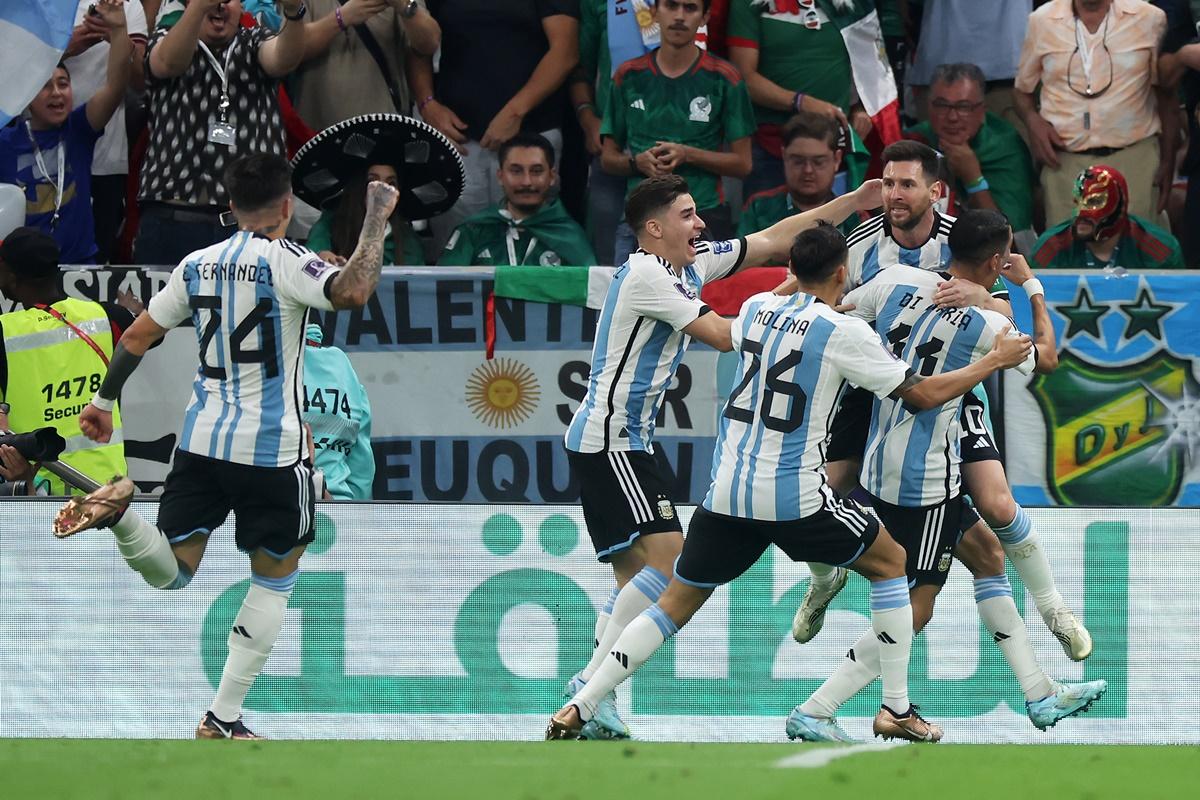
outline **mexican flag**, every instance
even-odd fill
[[[899,116],[899,99],[895,80],[886,54],[880,22],[873,0],[818,0],[818,4],[834,24],[838,26],[850,58],[855,88],[864,108],[871,117],[875,129],[884,145],[903,138]]]
[[[485,337],[488,359],[493,358],[495,341],[494,298],[499,297],[537,302],[567,304],[601,309],[616,269],[609,267],[551,267],[497,266],[494,273],[494,288],[485,305]],[[743,270],[734,275],[708,284],[703,288],[702,299],[713,310],[725,316],[735,316],[746,299],[755,294],[773,289],[787,277],[787,268],[760,267]]]
[[[497,266],[494,270],[494,287],[486,302],[484,320],[485,327],[486,359],[493,359],[495,349],[495,298],[499,297],[546,303],[568,304],[597,309],[601,308],[616,270],[611,267],[579,267]]]
[[[540,302],[576,305],[596,309],[601,308],[616,269],[609,267],[568,267],[497,266],[494,275],[494,296]]]

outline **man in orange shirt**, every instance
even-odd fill
[[[1158,77],[1158,50],[1166,28],[1165,12],[1142,0],[1051,0],[1031,15],[1015,85],[1016,105],[1028,128],[1030,145],[1035,159],[1043,165],[1041,181],[1045,194],[1046,220],[1056,222],[1072,215],[1074,177],[1096,162],[1111,165],[1127,176],[1130,193],[1130,212],[1151,219],[1163,207],[1170,185],[1178,139],[1178,102]],[[1034,94],[1040,83],[1040,109],[1035,105]]]

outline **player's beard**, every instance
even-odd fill
[[[897,222],[891,219],[890,213],[888,219],[889,223],[894,227],[904,231],[909,231],[914,229],[919,226],[930,210],[932,202],[919,210],[912,205],[908,205],[909,216],[902,222]]]

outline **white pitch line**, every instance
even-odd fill
[[[893,742],[866,743],[837,748],[823,748],[795,754],[782,759],[774,765],[778,768],[818,768],[823,767],[836,760],[846,757],[868,752],[876,752],[889,750],[907,745],[907,741],[891,741]]]

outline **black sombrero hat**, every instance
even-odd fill
[[[451,208],[462,193],[465,183],[465,169],[461,157],[448,138],[427,123],[397,114],[368,114],[347,119],[322,131],[301,147],[292,160],[294,193],[301,199],[317,208],[325,208],[341,194],[345,181],[363,172],[372,164],[389,164],[395,167],[400,178],[401,188],[398,206],[403,216],[409,220],[430,218]]]

